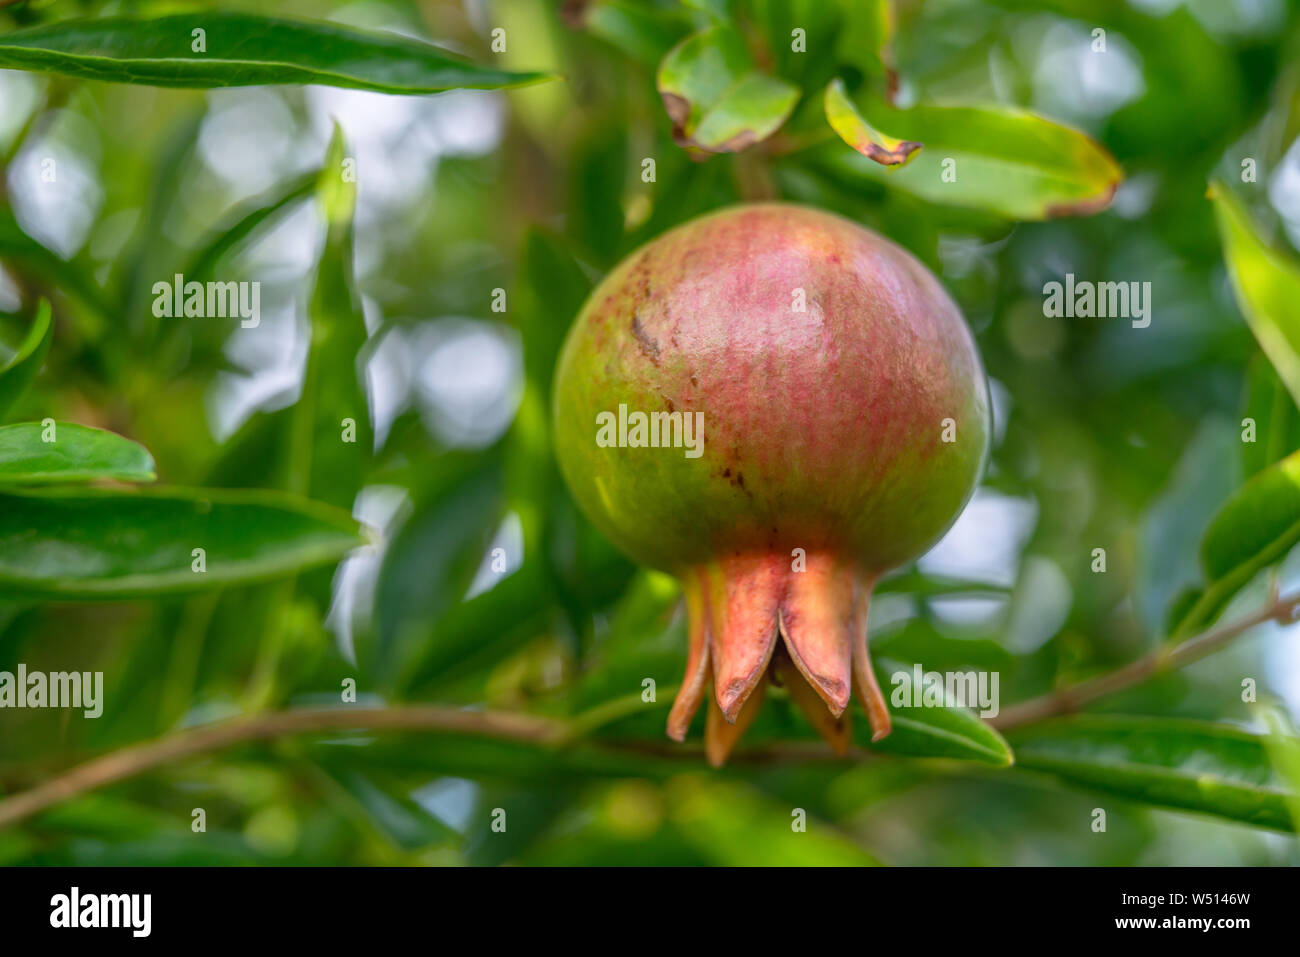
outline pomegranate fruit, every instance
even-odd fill
[[[866,624],[869,596],[879,575],[918,556],[949,527],[972,493],[986,455],[989,431],[988,385],[971,335],[956,305],[922,264],[898,245],[844,218],[792,204],[761,204],[729,208],[677,227],[630,255],[595,289],[568,336],[559,359],[554,400],[556,447],[561,469],[580,506],[608,537],[642,564],[671,572],[682,582],[690,629],[687,672],[668,719],[668,734],[682,741],[711,683],[705,737],[709,761],[721,765],[757,710],[768,681],[779,684],[840,754],[850,744],[847,707],[854,692],[866,710],[874,740],[888,734],[891,720],[868,658]]]

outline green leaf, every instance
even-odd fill
[[[1111,154],[1087,135],[1024,110],[1003,106],[920,106],[902,111],[874,99],[868,112],[873,119],[901,139],[925,144],[925,149],[903,168],[890,169],[836,144],[820,150],[815,160],[826,172],[849,181],[878,180],[934,203],[981,210],[1012,219],[1035,220],[1096,213],[1107,207],[1123,176]]]
[[[188,281],[205,281],[219,262],[234,249],[240,246],[261,227],[289,207],[315,192],[321,174],[319,170],[314,170],[296,178],[290,182],[244,204],[233,213],[225,225],[217,229],[205,245],[198,250],[183,273]]]
[[[48,352],[52,337],[51,311],[49,303],[43,300],[38,308],[36,316],[26,336],[15,354],[6,365],[0,368],[0,419],[2,419],[12,406],[28,387],[38,372]]]
[[[435,46],[394,34],[363,31],[333,23],[283,19],[233,12],[194,12],[156,18],[118,17],[57,21],[0,36],[0,68],[60,74],[79,78],[166,87],[202,88],[280,84],[317,84],[398,94],[428,94],[459,88],[492,89],[516,86],[550,78],[541,73],[504,71],[477,65],[452,56]]]
[[[555,599],[551,585],[539,571],[540,559],[527,559],[521,568],[490,589],[452,607],[438,619],[427,638],[399,677],[398,687],[407,694],[422,692],[495,665],[542,632],[552,615],[551,606]],[[389,570],[387,582],[391,582],[394,572]]]
[[[345,512],[278,493],[175,489],[65,490],[0,494],[0,594],[65,599],[112,599],[196,590],[280,578],[305,568],[334,563],[352,549],[366,543],[356,522]],[[195,571],[195,549],[203,549],[205,572]]]
[[[669,816],[685,837],[714,863],[723,866],[762,866],[777,862],[790,866],[858,866],[879,864],[872,856],[833,828],[811,817],[805,821],[806,831],[795,831],[792,809],[741,784],[697,775],[675,778],[669,789]]]
[[[575,10],[566,13],[570,26],[582,29],[612,45],[626,55],[644,64],[657,65],[689,28],[687,20],[677,11],[652,10],[633,0],[594,0],[594,2],[577,5]]]
[[[658,88],[666,111],[672,121],[674,137],[679,144],[713,153],[738,152],[767,138],[787,119],[799,97],[799,90],[793,84],[758,72],[739,33],[727,26],[715,26],[685,39],[664,58],[658,73]]]
[[[362,772],[339,761],[336,766],[322,766],[322,770],[355,805],[366,821],[400,849],[417,850],[435,843],[445,843],[457,836],[453,831],[426,811],[401,791],[397,783],[379,772]]]
[[[70,294],[101,318],[111,316],[102,292],[92,281],[85,270],[65,260],[27,234],[18,223],[12,212],[7,208],[0,207],[0,260],[10,261],[33,276]]]
[[[357,186],[346,162],[346,148],[341,129],[336,125],[315,189],[317,202],[326,222],[326,238],[319,261],[310,303],[311,337],[300,398],[293,412],[289,456],[289,490],[349,509],[363,483],[375,443],[364,384],[363,349],[368,339],[362,307],[354,282],[353,218]]]
[[[890,630],[871,639],[871,649],[885,658],[920,663],[925,669],[943,672],[974,669],[1000,672],[1004,681],[1015,662],[1014,656],[1001,644],[988,638],[964,637],[960,638],[948,636],[923,615],[909,620],[900,628]]]
[[[842,24],[837,32],[836,59],[855,66],[869,77],[883,81],[887,93],[891,98],[897,83],[894,67],[893,43],[896,32],[897,16],[893,0],[835,0],[842,12]]]
[[[1226,501],[1211,520],[1201,540],[1200,557],[1207,586],[1194,603],[1188,604],[1173,637],[1182,637],[1193,633],[1220,613],[1228,602],[1262,570],[1280,562],[1300,539],[1300,450],[1252,477]]]
[[[528,787],[489,785],[478,797],[476,809],[466,833],[465,862],[470,867],[500,866],[519,855],[550,829],[556,820],[573,802],[574,795],[571,788],[552,780],[547,784]],[[495,808],[509,809],[508,827],[502,831],[496,824]]]
[[[98,479],[110,479],[128,482],[149,482],[155,479],[155,466],[151,455],[142,445],[111,432],[70,423],[53,423],[47,428],[44,424],[32,422],[0,427],[0,486],[85,482]],[[51,434],[54,441],[44,441]]]
[[[1256,339],[1295,401],[1300,403],[1300,264],[1292,257],[1282,255],[1267,244],[1241,204],[1222,184],[1214,183],[1210,189],[1225,259],[1239,306]]]
[[[1009,767],[1016,761],[1012,749],[1001,735],[969,710],[946,703],[941,707],[898,707],[894,700],[896,687],[911,688],[911,668],[881,659],[876,662],[877,677],[890,708],[893,729],[890,735],[874,743],[870,741],[870,730],[865,721],[854,722],[855,738],[858,743],[875,751],[909,757],[933,757],[975,761],[1001,767]],[[910,692],[904,692],[903,700],[910,700]]]
[[[1259,709],[1269,733],[1265,739],[1268,755],[1280,778],[1284,781],[1289,794],[1288,804],[1291,814],[1293,830],[1300,831],[1300,739],[1288,715],[1282,708],[1275,706],[1263,706]]]
[[[827,120],[836,133],[851,147],[868,158],[886,167],[901,167],[922,147],[922,143],[898,139],[878,131],[864,118],[845,92],[843,81],[837,78],[827,86],[824,96],[824,108]]]
[[[558,237],[538,227],[528,229],[523,244],[520,273],[522,281],[513,300],[512,314],[524,342],[528,344],[524,357],[526,375],[539,391],[543,399],[549,403],[550,388],[557,357],[571,318],[577,315],[592,288],[592,282]],[[549,447],[542,453],[550,459]]]
[[[424,642],[443,616],[461,604],[501,519],[501,471],[495,458],[451,462],[420,496],[413,513],[393,538],[385,554],[376,587],[376,620],[379,644],[375,669],[389,677],[412,666],[411,652]],[[446,661],[428,649],[426,660]]]
[[[1242,420],[1250,420],[1254,428],[1253,441],[1242,441],[1243,476],[1248,478],[1280,460],[1292,451],[1300,447],[1300,410],[1273,368],[1264,355],[1256,355],[1248,365]]]
[[[861,68],[875,57],[873,77],[879,75],[878,45],[875,40],[874,5],[885,0],[740,0],[741,17],[751,48],[763,49],[765,69],[805,90],[821,90],[844,65]]]
[[[1264,737],[1224,724],[1183,719],[1089,715],[1056,720],[1012,733],[1019,767],[1051,773],[1072,783],[1150,804],[1199,812],[1263,827],[1293,830],[1286,803],[1293,797],[1269,761]]]

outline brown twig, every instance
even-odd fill
[[[1147,655],[1118,669],[1009,707],[988,722],[996,728],[1005,729],[1072,712],[1097,699],[1129,688],[1151,677],[1197,661],[1222,647],[1246,631],[1266,621],[1295,622],[1300,608],[1300,593],[1281,598],[1274,594],[1262,609],[1241,619],[1216,626],[1175,645],[1162,645]]]
[[[0,801],[0,829],[77,795],[126,779],[179,760],[241,744],[291,735],[335,730],[440,731],[541,743],[557,740],[565,727],[561,721],[537,716],[433,706],[408,706],[388,708],[330,708],[293,710],[235,719],[170,734],[147,742],[122,748],[77,766],[59,776]]]

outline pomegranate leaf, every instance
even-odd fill
[[[867,76],[883,80],[890,99],[897,85],[894,63],[893,45],[897,26],[897,16],[894,0],[837,0],[842,10],[843,21],[837,35],[836,56],[839,61],[854,65]]]
[[[861,114],[846,94],[843,81],[837,78],[827,86],[824,96],[824,107],[827,120],[836,133],[850,146],[866,157],[886,167],[900,167],[908,162],[916,151],[923,147],[921,143],[898,139],[875,129]]]
[[[489,89],[518,86],[550,78],[543,73],[503,71],[462,60],[433,45],[391,33],[363,31],[333,23],[274,18],[241,12],[191,12],[158,18],[116,17],[57,21],[0,36],[0,68],[62,74],[79,78],[165,87],[204,88],[277,84],[316,84],[397,94],[427,94],[458,88]]]
[[[790,83],[758,72],[740,35],[730,26],[715,26],[688,37],[670,51],[658,70],[658,89],[673,126],[674,139],[682,146],[712,153],[739,152],[767,138],[787,119],[799,97],[799,89]]]
[[[0,207],[0,260],[9,261],[23,270],[68,294],[92,310],[101,318],[109,317],[111,312],[105,303],[104,295],[96,283],[79,263],[69,262],[28,234],[8,208]]]
[[[1289,831],[1295,829],[1288,812],[1288,800],[1295,800],[1282,778],[1269,762],[1265,738],[1226,724],[1196,720],[1119,716],[1082,715],[1047,722],[1012,733],[1018,764],[1023,768],[1051,773],[1070,783],[1149,804],[1200,812],[1257,826]]]
[[[1290,394],[1265,356],[1261,354],[1254,357],[1247,369],[1244,405],[1241,418],[1254,423],[1254,441],[1241,442],[1243,475],[1248,478],[1285,457],[1290,451],[1300,448],[1300,412]]]
[[[52,335],[51,312],[49,302],[42,301],[28,333],[12,358],[4,366],[0,366],[0,419],[4,416],[29,385],[39,370],[49,349]]]
[[[566,5],[562,12],[569,27],[576,29],[582,29],[610,44],[624,54],[642,64],[657,65],[690,27],[683,11],[649,9],[632,0],[595,0],[595,2]]]
[[[809,815],[804,820],[805,830],[792,829],[790,805],[738,782],[723,781],[703,776],[682,776],[670,784],[667,803],[672,822],[685,838],[713,863],[722,866],[757,866],[777,859],[790,866],[867,866],[879,864],[869,853],[851,841],[839,831]]]
[[[1201,540],[1200,557],[1207,587],[1185,610],[1174,633],[1175,638],[1187,636],[1210,622],[1260,571],[1281,561],[1300,539],[1300,455],[1299,451],[1258,473],[1227,499],[1211,520]]]
[[[190,281],[206,281],[223,258],[243,245],[265,225],[276,220],[280,214],[312,194],[320,178],[320,170],[313,170],[291,180],[286,185],[276,188],[241,205],[222,226],[214,230],[207,242],[195,253],[188,267],[182,270],[183,275]]]
[[[290,424],[290,490],[341,507],[351,507],[364,479],[374,446],[371,416],[364,385],[364,365],[367,334],[361,303],[354,282],[353,216],[356,196],[356,184],[340,128],[336,124],[316,186],[316,201],[326,223],[326,234],[313,285],[309,307],[311,333],[302,391]]]
[[[1288,714],[1280,707],[1273,705],[1264,705],[1259,708],[1258,712],[1268,730],[1265,740],[1268,753],[1274,768],[1285,783],[1290,796],[1288,802],[1294,830],[1300,831],[1300,739],[1297,735],[1296,729]]]
[[[906,110],[895,109],[881,100],[872,100],[868,112],[872,119],[901,139],[926,144],[906,167],[889,169],[836,143],[820,149],[811,161],[829,175],[848,181],[879,180],[933,203],[976,209],[1014,220],[1039,220],[1100,212],[1108,206],[1122,178],[1122,170],[1106,149],[1083,133],[1024,110],[1003,106],[919,106]]]
[[[153,458],[143,446],[112,432],[69,423],[46,424],[33,422],[0,427],[0,486],[83,482],[98,479],[138,482],[154,481],[155,475]]]
[[[189,591],[275,579],[311,567],[331,564],[365,542],[358,524],[345,512],[278,493],[165,488],[133,490],[52,490],[0,494],[0,592],[31,598],[104,600]]]
[[[1002,767],[1011,766],[1015,761],[1012,749],[998,732],[970,711],[947,702],[941,707],[899,707],[895,704],[893,675],[902,673],[910,678],[912,668],[879,657],[874,665],[878,680],[889,706],[893,730],[887,737],[873,743],[866,720],[854,721],[855,740],[863,746],[879,752],[910,757],[936,757],[975,761]]]
[[[1239,306],[1255,337],[1294,399],[1300,403],[1300,264],[1292,257],[1283,255],[1267,244],[1241,203],[1222,184],[1213,184],[1210,189],[1225,259]]]

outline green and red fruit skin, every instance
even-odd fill
[[[838,751],[848,748],[847,706],[852,692],[863,702],[875,739],[888,734],[891,722],[867,654],[866,621],[870,592],[881,574],[921,555],[951,525],[970,497],[986,458],[990,428],[988,385],[972,336],[959,310],[932,274],[911,254],[879,234],[827,212],[784,203],[731,207],[673,229],[630,255],[592,293],[569,334],[559,359],[554,398],[556,449],[562,473],[582,509],[610,539],[640,563],[672,573],[682,581],[689,620],[688,671],[669,718],[668,734],[681,741],[712,684],[706,730],[707,756],[720,765],[756,712],[767,679],[780,683]],[[596,440],[600,412],[617,413],[621,403],[630,411],[703,413],[703,449],[698,458],[672,447],[601,447]]]

